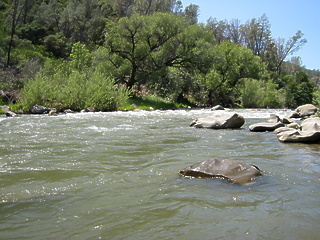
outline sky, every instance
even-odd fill
[[[300,56],[302,61],[302,65],[309,69],[320,69],[320,0],[181,0],[184,7],[185,7],[192,3],[198,5],[200,10],[199,14],[198,21],[205,23],[211,17],[221,20],[225,19],[229,21],[233,19],[239,19],[241,23],[245,23],[248,20],[261,17],[264,14],[266,14],[271,25],[271,33],[273,38],[281,37],[282,38],[288,39],[294,35],[298,30],[301,30],[308,42],[296,53],[288,57],[287,61],[293,56]]]

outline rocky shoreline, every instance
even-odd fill
[[[299,106],[291,115],[287,116],[282,119],[278,116],[274,114],[271,114],[269,119],[264,122],[257,123],[249,126],[249,130],[253,132],[275,132],[277,135],[279,141],[284,142],[318,143],[320,143],[320,118],[315,116],[318,111],[317,107],[311,104],[304,104],[306,105]],[[199,128],[222,129],[229,129],[240,128],[245,122],[244,118],[240,114],[235,113],[234,115],[221,117],[221,116],[214,117],[212,116],[193,120],[190,125],[192,127]],[[298,120],[301,121],[301,125],[297,123]]]

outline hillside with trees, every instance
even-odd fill
[[[290,39],[272,38],[270,22],[265,14],[242,23],[238,19],[226,20],[210,19],[204,24],[198,22],[199,6],[193,4],[184,7],[182,1],[170,0],[3,0],[0,4],[0,91],[1,95],[0,104],[15,104],[26,112],[35,104],[43,105],[61,110],[70,108],[76,111],[90,106],[102,111],[115,110],[125,104],[128,98],[146,96],[156,96],[171,102],[193,105],[214,105],[219,104],[231,107],[267,107],[274,108],[287,107],[292,108],[305,103],[320,104],[320,71],[303,68],[300,57],[289,58],[308,42],[299,29]]]

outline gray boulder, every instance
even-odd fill
[[[238,128],[242,127],[245,122],[244,118],[240,115],[236,113],[231,116],[213,116],[202,118],[197,119],[193,121],[190,125],[191,127],[200,128],[222,129],[234,128]]]
[[[315,114],[317,111],[318,110],[317,107],[311,104],[304,104],[306,105],[299,106],[299,107],[295,109],[295,112],[294,117],[305,118],[309,117]]]
[[[34,105],[31,110],[31,113],[36,114],[45,114],[50,112],[50,109],[44,106],[38,105]]]
[[[257,132],[273,131],[278,128],[286,126],[281,122],[281,121],[279,117],[278,116],[274,114],[270,114],[270,118],[265,122],[262,122],[250,125],[249,128],[250,131]]]
[[[278,134],[278,140],[282,142],[291,142],[310,143],[315,143],[320,141],[320,131],[306,131],[292,130],[290,131],[285,131]]]
[[[217,105],[213,107],[212,106],[211,110],[225,110],[225,108],[220,105]]]
[[[311,143],[315,143],[320,142],[320,118],[316,117],[317,118],[309,118],[302,121],[301,126],[301,130],[293,130],[281,132],[277,134],[279,141],[286,142],[292,142]]]
[[[95,108],[91,107],[88,107],[82,110],[80,111],[83,112],[95,112]]]
[[[57,111],[54,107],[53,110],[52,108],[48,114],[50,116],[54,116],[58,115]]]
[[[301,126],[301,130],[304,131],[320,131],[320,119],[319,117],[315,117],[313,118],[309,118],[302,121]]]
[[[284,124],[288,124],[295,123],[295,120],[290,117],[286,116],[288,117],[284,117],[282,120],[282,121]]]
[[[280,117],[275,114],[270,114],[270,118],[266,121],[272,123],[276,123],[281,122],[281,121]]]
[[[70,109],[66,109],[65,111],[64,109],[64,113],[73,113],[75,112]]]
[[[17,114],[11,111],[6,111],[5,114],[7,117],[16,117],[17,115]]]
[[[286,131],[290,131],[296,129],[300,129],[300,125],[296,123],[293,123],[289,124],[283,127],[280,127],[274,130],[274,132],[278,134],[278,133]]]
[[[262,174],[259,168],[251,164],[241,163],[237,161],[229,159],[209,159],[200,163],[193,165],[182,170],[180,172],[181,175],[185,176],[201,178],[223,178],[228,180],[234,183],[240,184],[244,184],[252,182],[255,178],[262,175]]]
[[[286,126],[281,122],[262,122],[260,123],[253,124],[249,126],[249,130],[254,132],[258,132],[273,131],[277,129],[278,128]]]
[[[300,129],[300,125],[298,123],[294,122],[294,123],[287,124],[286,126],[293,129]]]

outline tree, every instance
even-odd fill
[[[106,39],[105,43],[109,50],[111,55],[116,55],[123,59],[123,64],[129,64],[131,69],[127,74],[129,74],[129,78],[127,82],[127,87],[131,89],[136,83],[137,79],[137,74],[138,70],[141,66],[141,64],[148,54],[148,47],[146,42],[143,38],[143,30],[145,27],[146,21],[145,23],[146,16],[134,15],[129,18],[121,18],[118,23],[112,23],[112,21],[108,27],[108,31],[105,37]],[[111,62],[113,60],[110,58]]]
[[[48,35],[44,40],[44,44],[43,42],[46,51],[52,53],[54,57],[59,58],[67,58],[69,55],[70,51],[69,47],[67,43],[67,39],[65,38],[61,32],[58,33],[54,35]]]
[[[265,53],[269,43],[270,43],[271,39],[271,29],[270,31],[271,26],[267,17],[264,13],[260,18],[256,19],[257,18],[254,18],[247,22],[243,27],[243,32],[245,40],[245,45],[256,55],[261,56]]]
[[[11,56],[11,51],[13,44],[14,35],[16,31],[18,16],[18,14],[19,0],[13,0],[12,3],[12,14],[10,14],[11,18],[11,30],[10,37],[7,54],[7,62],[6,64],[7,68],[10,64]]]
[[[294,108],[300,105],[311,103],[313,95],[312,94],[315,86],[314,84],[309,78],[306,73],[302,72],[299,72],[294,75],[287,75],[283,77],[281,83],[286,94],[286,106]]]
[[[303,71],[303,67],[301,57],[297,56],[293,56],[289,61],[284,61],[282,65],[282,72],[285,74],[289,74],[293,75],[297,73],[298,72]]]
[[[110,3],[104,1],[92,0],[83,0],[79,1],[75,0],[70,0],[66,6],[61,14],[59,22],[59,30],[63,32],[64,36],[72,42],[72,43],[79,42],[87,44],[91,43],[98,44],[102,44],[103,34],[105,27],[106,22],[108,17],[112,16],[112,9]]]
[[[305,38],[301,38],[303,37],[303,33],[299,30],[298,30],[295,35],[290,38],[287,41],[283,38],[279,38],[275,40],[272,41],[274,41],[274,45],[276,49],[276,70],[279,74],[281,71],[281,67],[283,63],[284,60],[290,55],[291,55],[300,49],[303,45],[307,43],[307,41]]]
[[[122,76],[117,76],[126,82],[127,88],[133,88],[133,86],[147,85],[151,89],[155,89],[158,93],[167,88],[171,79],[167,74],[174,72],[171,68],[183,68],[189,71],[206,71],[211,60],[208,56],[208,50],[214,42],[214,39],[210,36],[209,32],[197,25],[189,25],[188,20],[181,16],[176,16],[170,13],[157,13],[151,16],[134,15],[129,18],[121,18],[118,23],[111,23],[106,34],[106,46],[109,50],[110,54],[110,61],[117,67],[127,66],[123,69]]]
[[[183,14],[183,8],[182,1],[172,1],[174,2],[172,7],[171,10],[175,15],[179,16]]]
[[[51,0],[48,2],[43,0],[41,4],[38,8],[38,10],[34,17],[35,21],[40,25],[45,26],[49,29],[52,29],[56,31],[60,31],[59,23],[61,17],[61,13],[63,13],[64,9],[65,6],[58,0]]]
[[[176,1],[172,0],[135,0],[134,3],[134,12],[138,14],[145,15],[151,15],[156,12],[171,12],[173,8],[176,3]]]
[[[198,22],[199,10],[199,6],[194,4],[190,4],[190,5],[186,7],[184,13],[185,17],[189,20],[190,24],[197,24]]]
[[[127,17],[131,15],[131,10],[133,3],[134,5],[134,0],[114,0],[113,3],[113,7],[115,16],[120,19],[120,18],[125,17]]]
[[[242,29],[244,27],[240,24],[240,20],[236,19],[233,19],[228,23],[226,27],[227,29],[227,36],[228,40],[239,45],[243,45],[244,43],[244,37]]]
[[[227,35],[227,24],[226,20],[222,20],[218,21],[216,18],[212,18],[210,17],[207,21],[207,22],[206,26],[209,28],[212,33],[212,34],[215,39],[219,44],[224,41],[228,39],[226,33]]]
[[[261,79],[265,72],[265,66],[259,57],[254,55],[251,50],[247,49],[247,48],[228,41],[224,41],[219,45],[213,47],[213,54],[214,56],[213,65],[209,73],[203,76],[203,82],[207,92],[207,101],[211,104],[216,104],[233,105],[234,100],[240,96],[237,86],[241,78],[246,78]]]

